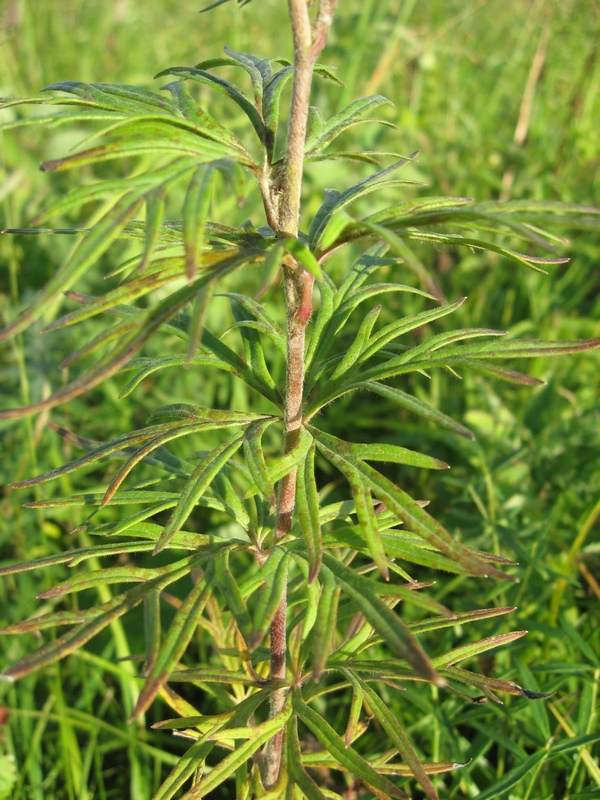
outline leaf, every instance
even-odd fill
[[[214,578],[214,564],[209,560],[203,578],[197,583],[179,608],[170,624],[166,638],[158,650],[154,663],[143,686],[131,716],[131,720],[138,718],[147,710],[185,652],[197,628],[199,617],[211,595]]]
[[[355,444],[353,443],[349,445],[349,453],[357,459],[371,461],[384,461],[390,463],[395,463],[408,465],[416,467],[432,469],[448,469],[449,465],[432,457],[395,445],[382,443],[366,444]]]
[[[106,610],[89,621],[82,624],[39,649],[33,653],[26,656],[5,671],[3,679],[13,681],[63,658],[81,647],[115,620],[140,603],[146,594],[155,588],[161,588],[185,574],[189,567],[186,565],[140,585],[113,599]]]
[[[230,97],[242,110],[250,121],[262,144],[266,139],[266,133],[264,125],[258,111],[241,90],[228,81],[216,76],[205,70],[192,67],[172,67],[158,73],[155,77],[158,78],[167,75],[174,75],[183,79],[189,79],[211,87]]]
[[[331,463],[342,471],[349,468],[354,468],[364,477],[376,496],[405,523],[407,527],[468,571],[476,575],[491,576],[510,581],[509,576],[486,564],[464,545],[456,540],[438,523],[432,518],[405,492],[380,473],[354,456],[351,451],[351,445],[311,427],[311,431],[320,450]]]
[[[381,311],[381,304],[373,308],[366,316],[363,320],[353,342],[347,350],[331,376],[331,380],[335,380],[340,377],[352,367],[360,356],[364,353],[370,339],[372,331]]]
[[[224,142],[237,151],[244,154],[250,164],[252,160],[241,142],[231,131],[216,120],[197,103],[193,99],[184,81],[172,81],[160,88],[169,91],[180,112],[186,120],[193,124],[195,129],[204,136],[218,142]]]
[[[462,297],[452,303],[409,316],[386,326],[375,334],[361,355],[360,364],[375,354],[391,341],[401,336],[433,321],[444,317],[461,307],[467,297]],[[434,337],[430,337],[423,344],[429,345]]]
[[[440,426],[471,440],[475,438],[474,434],[468,429],[425,401],[391,386],[383,385],[373,381],[366,381],[357,385],[366,390],[380,395],[394,404],[402,407]]]
[[[217,556],[215,561],[216,573],[216,583],[224,598],[226,608],[232,615],[238,630],[248,646],[252,639],[252,624],[250,615],[245,601],[231,569],[229,565],[230,549],[223,549]]]
[[[484,619],[491,618],[513,612],[517,607],[499,607],[501,608],[483,609],[478,609],[473,611],[461,612],[450,617],[445,616],[436,618],[431,618],[412,623],[410,623],[411,630],[416,633],[420,633],[463,624]]]
[[[364,692],[359,682],[355,680],[352,684],[353,693],[344,740],[346,747],[350,746],[357,734],[360,719],[360,715],[362,711],[364,698]]]
[[[210,203],[213,184],[216,174],[213,164],[199,166],[189,183],[183,207],[183,234],[187,276],[190,281],[194,278],[201,251],[204,243],[204,229]]]
[[[208,740],[208,732],[186,752],[160,787],[154,796],[153,800],[171,800],[187,780],[195,773],[197,769],[202,767],[206,759],[215,746],[215,742]],[[220,727],[234,726],[245,723],[254,712],[268,697],[268,690],[264,689],[254,693],[240,702],[229,717],[220,723]]]
[[[244,326],[248,317],[248,313],[241,304],[234,303],[232,307],[234,317],[240,329],[245,358],[256,381],[268,388],[272,396],[277,396],[278,391],[267,365],[259,332],[251,326]]]
[[[385,580],[389,581],[389,572],[386,553],[382,543],[377,520],[373,506],[373,502],[370,490],[360,474],[355,469],[348,469],[344,474],[351,488],[359,524],[370,555]]]
[[[269,159],[272,161],[276,133],[279,120],[279,110],[281,95],[284,88],[293,74],[293,68],[290,66],[286,66],[280,70],[265,84],[262,102],[263,117],[266,128],[268,132],[267,151]]]
[[[342,674],[346,677],[364,693],[365,698],[382,727],[397,749],[402,758],[407,764],[430,800],[440,800],[409,739],[399,722],[386,705],[368,683],[355,676],[351,670],[341,669]]]
[[[0,341],[4,341],[28,328],[40,316],[94,264],[106,251],[112,243],[122,232],[127,223],[141,206],[145,190],[139,190],[126,195],[115,203],[94,228],[79,244],[65,265],[60,268],[48,282],[25,311],[12,323],[0,332]]]
[[[319,574],[319,580],[321,584],[321,589],[312,634],[312,668],[314,680],[318,682],[334,644],[333,640],[337,625],[337,612],[340,590],[336,583],[332,572],[328,569],[322,568]]]
[[[152,334],[176,314],[198,291],[201,287],[253,259],[239,253],[230,258],[226,256],[198,279],[174,292],[145,314],[137,328],[129,335],[120,340],[116,347],[83,376],[75,380],[45,400],[20,408],[7,410],[0,412],[0,419],[21,417],[56,406],[86,392],[117,372],[130,360]],[[26,313],[27,321],[31,311],[31,307]],[[16,332],[12,325],[10,331]]]
[[[282,548],[275,547],[270,553],[266,563],[261,568],[261,572],[266,571],[267,565],[269,568],[260,595],[260,599],[254,617],[253,629],[249,645],[250,649],[254,650],[264,639],[274,619],[286,592],[289,561],[292,554]]]
[[[253,726],[253,736],[242,744],[235,747],[234,751],[227,756],[215,766],[192,787],[187,793],[183,795],[182,800],[194,800],[205,796],[219,786],[241,766],[253,756],[259,748],[280,731],[284,728],[292,713],[292,706],[289,698],[285,704],[283,710],[270,719],[263,723]]]
[[[285,740],[287,747],[287,767],[291,778],[294,784],[298,786],[308,800],[327,800],[326,795],[323,794],[316,783],[305,770],[302,761],[302,756],[298,734],[297,725],[297,715],[292,715],[287,725],[287,735]]]
[[[295,711],[303,722],[319,741],[341,766],[347,769],[372,789],[381,800],[387,800],[391,797],[408,800],[408,796],[386,778],[380,775],[351,747],[346,747],[342,739],[322,716],[306,705],[299,690],[293,688],[293,705]]]
[[[474,642],[469,643],[458,647],[443,655],[433,659],[434,665],[438,668],[446,667],[484,652],[499,646],[507,644],[520,638],[527,634],[527,631],[516,631],[508,633],[499,634]]]
[[[365,98],[361,98],[353,102],[341,111],[322,124],[322,128],[318,136],[311,137],[306,146],[306,155],[311,155],[319,152],[326,148],[332,141],[344,131],[357,124],[375,121],[393,127],[394,125],[384,120],[361,119],[362,115],[369,109],[385,104],[393,105],[388,99],[380,95],[374,95]]]
[[[364,179],[341,193],[329,191],[326,195],[325,200],[312,219],[308,233],[308,241],[312,249],[316,247],[332,215],[360,197],[378,188],[378,182],[383,178],[401,167],[413,159],[417,155],[416,151],[408,157],[399,160],[390,166]],[[388,183],[394,184],[394,180]]]
[[[159,111],[167,115],[173,115],[175,111],[175,106],[159,94],[134,85],[101,83],[89,84],[77,81],[61,81],[45,87],[42,91],[61,91],[74,94],[82,98],[107,107],[112,110],[124,112],[130,115],[142,112]]]
[[[276,501],[275,490],[269,474],[261,443],[262,436],[266,428],[274,422],[273,418],[255,422],[248,427],[245,435],[243,446],[247,465],[256,486],[271,505],[275,505]]]
[[[243,434],[236,433],[228,438],[200,461],[181,493],[180,498],[172,513],[172,514],[156,544],[154,552],[155,555],[164,549],[174,534],[179,531],[191,513],[193,509],[219,471],[242,445],[243,441]]]
[[[440,686],[444,686],[445,682],[436,672],[425,653],[408,627],[376,594],[377,587],[376,583],[354,572],[328,553],[323,553],[323,564],[331,571],[342,588],[397,657],[406,660],[420,676]]]
[[[318,576],[321,564],[322,556],[321,528],[319,517],[319,499],[315,476],[315,468],[314,464],[315,448],[314,443],[308,451],[304,459],[299,466],[297,476],[297,487],[296,500],[298,520],[309,556],[309,572],[308,581],[309,585]]]

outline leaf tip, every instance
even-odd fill
[[[13,683],[15,682],[15,678],[11,675],[8,673],[2,673],[4,674],[0,674],[0,681],[3,681],[9,683]]]

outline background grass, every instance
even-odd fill
[[[442,374],[412,387],[478,432],[474,444],[430,430],[381,405],[341,402],[330,411],[329,426],[359,440],[377,439],[383,418],[399,443],[426,446],[454,467],[447,475],[401,475],[432,501],[433,512],[464,541],[518,559],[521,582],[513,587],[441,575],[436,596],[458,611],[484,605],[518,605],[516,614],[474,630],[449,630],[447,641],[423,638],[430,651],[491,633],[527,628],[530,635],[475,665],[478,670],[556,694],[545,703],[507,697],[504,705],[472,706],[420,684],[386,697],[428,760],[454,760],[468,765],[438,781],[443,797],[581,800],[600,796],[597,731],[600,666],[600,543],[598,533],[600,470],[599,358],[597,352],[558,361],[537,361],[531,371],[548,383],[532,392],[467,375],[461,383]],[[328,114],[360,95],[380,92],[395,101],[381,113],[399,129],[362,125],[341,142],[342,147],[422,152],[411,176],[428,181],[431,193],[486,198],[543,198],[598,205],[600,194],[600,57],[600,8],[595,0],[470,1],[448,0],[343,0],[325,60],[337,67],[344,90],[319,82],[314,99]],[[142,649],[134,624],[118,625],[84,652],[15,686],[0,686],[0,794],[17,799],[149,798],[182,747],[175,738],[124,723],[136,695],[133,663],[114,660]],[[256,0],[240,11],[233,3],[200,18],[192,0],[117,0],[94,3],[77,0],[5,0],[0,6],[0,95],[33,94],[41,87],[62,79],[137,83],[154,89],[152,75],[169,65],[190,64],[219,53],[223,45],[260,55],[290,55],[283,0]],[[470,296],[460,312],[464,326],[500,327],[528,337],[569,338],[600,336],[600,242],[596,233],[581,233],[565,250],[573,259],[545,277],[490,258],[463,252],[414,250],[448,297]],[[0,148],[0,228],[26,223],[50,194],[67,191],[75,175],[39,175],[38,163],[75,145],[82,131],[5,133]],[[51,414],[53,420],[90,438],[103,438],[144,422],[147,406],[198,390],[184,374],[174,384],[157,381],[127,403],[116,399],[121,386],[111,383]],[[78,334],[66,330],[45,340],[32,330],[0,354],[0,390],[4,407],[35,399],[60,381],[60,356],[76,347]],[[63,237],[0,237],[0,313],[7,319],[59,265],[71,246]],[[0,557],[12,560],[45,555],[69,545],[78,515],[46,515],[20,507],[26,495],[5,489],[0,499]],[[47,429],[47,417],[1,425],[0,485],[57,466],[68,458],[70,448]],[[67,575],[59,568],[0,582],[0,621],[7,624],[44,610],[34,596]],[[318,204],[322,187],[352,184],[366,168],[336,164],[307,170],[306,210]],[[0,639],[2,663],[12,662],[37,645],[31,637]],[[225,197],[214,208],[215,219],[243,218],[256,212],[251,203],[242,210]],[[61,494],[99,487],[104,475],[96,471],[72,486],[68,475],[55,490]],[[206,401],[227,402],[234,388],[227,380],[203,388]],[[345,725],[346,703],[327,708],[332,724]],[[233,110],[211,95],[211,111],[236,120]],[[380,733],[373,727],[364,738],[377,746]]]

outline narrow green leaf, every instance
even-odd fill
[[[173,67],[158,73],[155,77],[162,77],[166,75],[174,75],[183,79],[189,79],[211,87],[230,97],[243,111],[249,119],[261,142],[265,142],[266,136],[264,125],[256,108],[238,88],[228,81],[216,76],[205,70],[191,67]]]
[[[515,631],[509,633],[499,634],[474,642],[460,646],[443,655],[433,659],[434,665],[438,668],[446,667],[480,654],[494,648],[507,644],[520,638],[527,634],[527,631]]]
[[[161,639],[162,634],[160,612],[160,591],[154,590],[144,597],[144,632],[145,652],[144,673],[149,674],[154,667],[160,651]]]
[[[170,624],[168,632],[157,654],[152,668],[149,672],[130,719],[136,719],[147,710],[185,652],[198,626],[198,619],[210,597],[214,578],[214,568],[212,563],[209,559],[203,578],[197,583],[179,608]]]
[[[318,681],[334,645],[333,639],[337,626],[337,611],[340,589],[337,585],[332,572],[328,569],[322,568],[319,573],[319,581],[322,585],[312,632],[312,667],[314,680]]]
[[[261,600],[257,606],[254,618],[253,629],[249,646],[252,651],[263,641],[274,619],[286,592],[289,561],[291,553],[285,551],[281,548],[276,547],[270,554],[266,564],[261,568],[261,572],[268,566],[270,570],[266,575],[265,581],[260,594]]]
[[[319,281],[323,280],[323,275],[320,266],[313,253],[307,244],[300,240],[292,237],[281,240],[283,248],[294,256],[304,269],[310,273]]]
[[[204,765],[205,760],[215,747],[215,742],[207,741],[208,732],[186,752],[160,787],[152,800],[171,800],[188,779],[200,768]],[[221,723],[221,727],[240,725],[244,723],[268,697],[269,690],[264,689],[254,693],[240,702],[236,707],[231,715]]]
[[[309,155],[322,151],[338,136],[347,129],[357,124],[369,122],[377,122],[395,127],[390,123],[384,120],[361,119],[362,115],[369,109],[385,104],[393,105],[388,99],[380,95],[375,95],[356,100],[324,123],[318,138],[311,137],[311,141],[307,145],[306,154]]]
[[[248,318],[248,313],[244,307],[238,303],[234,303],[232,306],[233,315],[236,320],[242,340],[246,362],[248,363],[252,374],[256,382],[269,388],[272,395],[276,395],[278,390],[267,366],[260,334],[252,325],[246,325]]]
[[[271,738],[284,728],[292,713],[292,702],[288,699],[282,711],[277,714],[270,720],[254,727],[254,735],[242,744],[237,746],[234,751],[212,768],[208,774],[202,777],[198,783],[183,796],[181,800],[196,800],[205,796],[219,786],[243,764],[247,761]]]
[[[154,588],[160,588],[168,584],[187,572],[189,568],[187,565],[167,574],[146,582],[119,596],[112,601],[108,610],[45,645],[35,652],[24,657],[7,670],[2,677],[7,680],[15,680],[61,659],[65,657],[81,647],[115,620],[140,603],[146,595]]]
[[[362,363],[375,354],[384,346],[391,341],[401,336],[433,321],[444,317],[461,307],[465,301],[467,297],[462,297],[452,303],[422,312],[402,319],[386,326],[374,335],[368,347],[365,348],[360,358],[360,363]]]
[[[386,778],[380,775],[351,747],[346,747],[343,741],[324,718],[305,703],[299,690],[293,689],[293,701],[294,709],[300,718],[326,750],[332,755],[341,766],[347,769],[372,789],[381,800],[388,800],[392,797],[402,800],[409,800],[408,796]]]
[[[342,359],[334,371],[331,376],[331,380],[335,380],[340,377],[355,364],[357,360],[364,352],[369,342],[372,330],[378,318],[381,311],[381,306],[377,305],[366,316],[363,320],[353,342],[347,350]]]
[[[361,689],[375,716],[397,749],[402,758],[407,764],[430,800],[440,800],[410,740],[397,719],[386,705],[368,683],[355,676],[350,670],[344,669],[340,671],[355,685]]]
[[[358,681],[354,681],[352,685],[353,691],[348,720],[344,740],[346,747],[351,745],[357,733],[363,706],[364,694],[362,687]]]
[[[160,569],[142,568],[131,565],[106,568],[81,573],[72,578],[57,584],[37,595],[37,599],[50,599],[100,586],[127,583],[143,583],[159,577],[169,571],[170,567]]]
[[[313,437],[306,428],[302,428],[297,442],[291,450],[283,456],[271,458],[268,464],[269,474],[273,483],[277,482],[298,467],[308,451],[313,441]],[[247,492],[247,496],[250,496],[250,492]]]
[[[319,242],[321,236],[333,214],[355,200],[369,192],[375,190],[379,181],[413,159],[417,153],[415,152],[405,159],[401,159],[390,166],[366,178],[342,192],[327,192],[325,200],[315,215],[309,227],[308,236],[309,245],[314,248]]]
[[[243,434],[236,433],[212,451],[199,463],[183,490],[179,500],[156,545],[154,552],[156,554],[166,547],[173,535],[179,531],[193,510],[198,501],[210,485],[216,475],[242,445],[243,441]]]
[[[394,404],[402,407],[444,428],[452,431],[469,439],[475,439],[474,435],[470,430],[425,401],[415,396],[406,393],[396,388],[370,381],[358,385],[362,388],[380,395]]]
[[[98,315],[109,312],[117,306],[123,303],[130,303],[173,282],[179,276],[170,272],[164,273],[159,272],[146,275],[123,284],[102,296],[84,303],[82,307],[57,320],[43,329],[41,333],[47,333],[74,325]],[[71,297],[72,293],[64,293]]]
[[[384,461],[390,463],[395,463],[430,469],[448,469],[449,465],[435,458],[395,445],[382,443],[370,444],[353,444],[349,445],[349,451],[351,455],[358,459],[370,461]]]
[[[117,111],[126,112],[128,115],[158,111],[172,116],[176,110],[174,104],[155,92],[134,85],[101,83],[88,84],[77,81],[61,81],[46,87],[41,91],[61,91],[74,94],[84,99],[92,101]]]
[[[389,581],[389,571],[386,553],[380,535],[377,518],[374,511],[372,498],[370,489],[360,474],[356,470],[348,469],[344,474],[351,488],[359,524],[370,555],[385,580]]]
[[[266,428],[275,421],[272,419],[258,421],[251,424],[247,429],[243,444],[246,463],[254,481],[257,487],[270,504],[274,505],[276,501],[275,490],[269,474],[261,443],[262,436]]]
[[[315,448],[314,443],[308,451],[305,458],[299,465],[297,477],[297,512],[301,530],[309,556],[309,575],[308,579],[309,585],[318,576],[322,558],[321,527],[319,517],[319,499],[315,476],[315,468],[314,464]]]
[[[226,548],[219,552],[215,561],[216,573],[216,583],[225,600],[225,605],[234,618],[236,626],[248,646],[252,639],[252,621],[245,601],[229,565],[230,549]]]
[[[305,370],[307,378],[311,367],[315,360],[315,356],[322,348],[322,340],[335,309],[335,286],[328,276],[324,274],[324,280],[316,284],[320,293],[320,303],[312,329],[310,330],[308,346],[305,359]]]
[[[286,66],[280,70],[265,84],[262,102],[263,118],[268,133],[267,150],[269,159],[272,160],[276,135],[279,119],[279,110],[281,95],[285,86],[293,75],[293,68],[290,66]]]
[[[240,141],[229,129],[219,123],[198,104],[193,99],[184,81],[174,81],[161,87],[162,90],[166,90],[170,92],[180,112],[184,118],[193,124],[195,128],[205,136],[217,142],[224,142],[245,155],[251,164],[251,158]]]
[[[145,190],[137,190],[117,201],[114,205],[79,244],[65,265],[59,269],[38,294],[31,304],[15,321],[0,332],[0,341],[3,341],[23,331],[67,290],[103,255],[112,243],[121,233],[126,224],[140,208]]]
[[[239,267],[254,260],[246,254],[237,253],[232,258],[226,257],[199,278],[170,295],[145,314],[136,330],[121,340],[113,350],[104,357],[88,372],[45,400],[21,408],[11,409],[0,412],[0,418],[17,418],[59,405],[90,390],[120,370],[142,346],[154,331],[158,329],[176,314],[180,309],[186,305],[202,286]],[[25,324],[22,317],[17,329],[21,330],[21,324]],[[26,312],[27,320],[31,313],[30,309]]]
[[[389,646],[396,656],[407,661],[421,677],[443,687],[446,683],[436,672],[417,640],[403,621],[377,595],[372,587],[377,585],[349,569],[328,553],[323,553],[323,564],[331,571],[346,593],[356,605],[368,621]]]
[[[377,497],[404,522],[407,527],[426,541],[473,574],[494,577],[506,580],[511,578],[485,563],[468,548],[456,540],[438,523],[425,512],[410,496],[384,476],[369,465],[354,457],[348,449],[352,446],[311,427],[311,432],[324,456],[343,472],[350,467],[356,469],[365,478]]]
[[[298,734],[297,725],[297,716],[293,715],[288,722],[287,727],[286,746],[287,744],[287,767],[291,778],[294,784],[298,786],[308,800],[327,800],[326,795],[323,794],[315,782],[306,771],[302,763],[302,756]]]
[[[453,614],[450,618],[446,616],[422,620],[414,623],[410,623],[411,630],[416,633],[421,633],[464,624],[510,613],[517,609],[514,607],[500,607],[502,608],[481,609]]]
[[[212,189],[216,174],[213,165],[200,165],[189,183],[183,207],[183,234],[186,262],[188,281],[194,278],[204,242],[204,229],[211,199]]]

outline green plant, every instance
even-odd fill
[[[54,331],[97,318],[109,321],[63,365],[106,351],[92,368],[35,406],[3,412],[5,418],[47,410],[91,390],[113,375],[137,370],[123,391],[125,397],[154,372],[173,367],[220,369],[246,386],[242,411],[181,402],[156,409],[145,427],[99,445],[53,426],[67,441],[88,451],[74,462],[17,485],[29,487],[109,458],[122,458],[105,493],[36,502],[35,507],[131,505],[130,516],[86,524],[81,548],[46,560],[74,565],[84,560],[120,556],[120,565],[83,573],[42,595],[58,603],[68,594],[129,583],[138,585],[98,604],[90,600],[11,627],[7,632],[38,631],[58,624],[76,627],[7,670],[6,677],[17,678],[67,655],[136,606],[143,605],[146,634],[144,681],[133,716],[140,716],[159,695],[180,717],[160,726],[184,730],[195,742],[156,796],[170,798],[198,771],[187,797],[201,797],[235,775],[238,796],[340,796],[318,787],[306,768],[338,768],[354,774],[381,796],[406,796],[386,775],[416,776],[429,797],[437,796],[428,774],[452,768],[451,764],[423,765],[399,720],[393,717],[371,685],[424,679],[457,692],[461,683],[492,699],[497,691],[538,697],[513,683],[483,677],[454,665],[522,635],[493,636],[429,659],[415,634],[505,614],[510,608],[493,608],[456,615],[420,591],[409,566],[504,579],[503,559],[477,552],[456,540],[371,461],[438,469],[447,466],[434,458],[393,444],[352,444],[327,433],[329,406],[351,391],[372,392],[461,436],[470,432],[424,400],[384,381],[433,369],[469,369],[530,386],[538,382],[494,360],[564,353],[599,345],[598,340],[565,343],[498,339],[501,332],[485,329],[430,332],[428,326],[457,310],[463,299],[447,304],[435,280],[412,254],[411,241],[489,250],[527,267],[562,261],[517,253],[503,245],[505,233],[542,247],[557,241],[538,227],[553,216],[574,226],[590,224],[593,210],[540,203],[475,204],[462,198],[411,199],[351,216],[347,207],[374,193],[412,184],[395,176],[413,157],[402,158],[341,192],[330,191],[302,233],[298,228],[302,163],[342,156],[372,165],[388,153],[323,153],[333,140],[386,100],[364,97],[326,122],[308,103],[312,71],[331,78],[331,71],[314,63],[326,39],[335,3],[321,0],[311,27],[305,2],[289,2],[296,52],[295,64],[230,52],[190,68],[171,68],[170,98],[129,86],[65,83],[48,87],[71,96],[7,101],[6,107],[42,102],[71,108],[41,118],[42,124],[101,123],[101,144],[44,165],[55,171],[140,156],[137,169],[87,185],[52,204],[35,224],[99,200],[106,202],[66,264],[3,337],[22,332],[66,293],[82,307],[47,327]],[[259,188],[267,225],[208,223],[211,193],[219,178],[241,197],[247,173]],[[142,243],[142,254],[129,255],[111,277],[121,276],[118,286],[98,298],[69,291],[120,237]],[[247,142],[214,119],[192,98],[185,81],[215,87],[236,102],[251,123]],[[341,689],[352,695],[345,740],[310,703]],[[362,707],[367,706],[389,738],[391,750],[374,754],[361,749]],[[206,716],[171,688],[172,683],[200,685],[221,713]],[[379,294],[398,293],[408,313],[377,328]],[[250,76],[255,101],[211,71],[218,67],[240,67]],[[287,140],[278,140],[280,92],[294,78]],[[407,266],[406,284],[372,282],[378,269],[388,274],[399,261]],[[298,721],[322,744],[322,752],[301,752]],[[165,210],[184,185],[182,221],[165,221]],[[393,610],[400,602],[430,615],[407,623]],[[349,492],[330,482],[331,466],[347,480]],[[125,491],[120,485],[139,464],[139,482]],[[17,118],[4,127],[39,124],[41,119]],[[5,573],[41,566],[39,561],[7,568]],[[233,330],[240,336],[237,348],[222,339]],[[310,329],[315,279],[319,303]],[[93,536],[115,537],[98,546],[85,541]],[[177,608],[167,628],[164,602]],[[286,318],[277,277],[281,266]],[[223,297],[232,316],[223,324]],[[133,219],[145,205],[145,222]],[[175,440],[189,437],[185,451]]]

